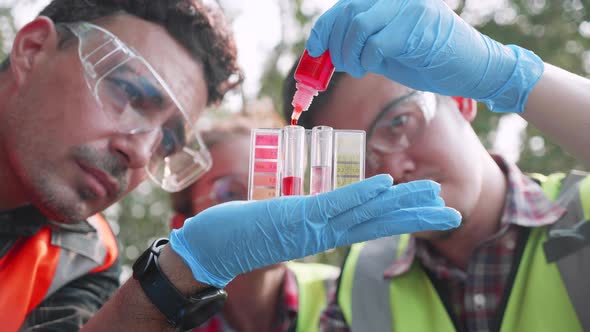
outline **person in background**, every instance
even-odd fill
[[[582,159],[588,161],[589,81],[542,62],[534,53],[514,45],[505,46],[481,34],[464,22],[441,0],[417,0],[347,1],[339,2],[316,22],[306,47],[314,57],[329,49],[335,68],[349,73],[336,73],[327,91],[319,95],[299,121],[304,126],[326,125],[341,129],[364,129],[367,133],[367,175],[389,173],[398,183],[428,178],[441,183],[443,200],[462,213],[462,227],[453,230],[438,232],[425,232],[380,239],[353,246],[344,264],[338,288],[321,320],[321,331],[590,331],[589,282],[590,268],[590,178],[586,173],[574,171],[546,176],[525,174],[515,165],[487,152],[470,124],[476,116],[475,99],[485,102],[492,111],[518,112]],[[289,102],[295,90],[294,67],[285,83],[284,98]],[[286,103],[284,107],[285,116],[289,118],[292,107]],[[444,95],[464,96],[454,99]]]
[[[238,276],[226,286],[229,297],[222,311],[193,332],[268,331],[317,331],[321,311],[327,303],[326,290],[339,275],[339,268],[332,266],[315,263],[288,262],[259,269]],[[172,206],[175,213],[171,221],[171,228],[181,228],[187,216],[194,215],[214,205],[236,200],[248,200],[248,185],[250,130],[256,128],[279,128],[284,126],[277,112],[272,109],[263,113],[259,111],[248,115],[236,115],[203,132],[203,141],[211,153],[213,164],[212,169],[186,189],[171,195]]]

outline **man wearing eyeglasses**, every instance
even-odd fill
[[[584,311],[586,307],[573,307],[565,289],[586,289],[583,271],[578,271],[583,242],[571,231],[547,238],[548,229],[568,229],[577,223],[583,226],[590,215],[590,179],[582,172],[531,177],[498,155],[489,154],[470,125],[476,114],[474,101],[413,90],[379,75],[371,74],[356,78],[344,73],[334,73],[332,84],[299,119],[300,125],[310,128],[321,124],[341,129],[361,129],[367,132],[367,176],[388,172],[398,183],[427,179],[441,183],[444,202],[460,211],[464,219],[460,228],[441,232],[420,232],[395,238],[384,238],[353,246],[343,267],[338,289],[333,291],[332,302],[321,318],[321,331],[382,331],[389,330],[414,331],[436,330],[445,331],[495,331],[502,323],[515,331],[545,330],[545,326],[569,326],[575,331],[579,324],[575,309]],[[550,308],[555,315],[550,318],[554,325],[547,325],[543,319],[522,320],[514,313],[534,309],[533,303]],[[284,96],[291,96],[295,90],[295,82],[290,74],[286,80]],[[572,266],[558,269],[556,263],[562,264],[568,255]],[[285,120],[290,118],[292,105],[285,105]],[[561,278],[570,282],[563,285]]]
[[[239,79],[233,40],[214,1],[182,0],[127,0],[54,0],[35,19],[17,32],[9,57],[4,61],[0,75],[0,212],[2,234],[0,265],[0,318],[3,330],[77,330],[84,324],[86,330],[157,331],[177,328],[189,329],[205,321],[221,307],[227,295],[222,288],[238,274],[356,242],[413,231],[455,228],[461,219],[457,211],[444,207],[438,184],[428,180],[393,186],[390,176],[382,175],[315,197],[293,197],[256,202],[232,202],[212,207],[187,220],[182,228],[172,232],[169,239],[158,239],[141,255],[133,267],[134,274],[95,315],[117,285],[116,242],[106,222],[95,214],[123,197],[148,177],[168,191],[181,191],[211,166],[211,159],[192,125],[206,106],[219,100]]]
[[[515,165],[487,151],[470,124],[476,117],[475,101],[455,95],[477,98],[494,111],[518,113],[558,139],[579,157],[588,160],[588,81],[558,68],[545,64],[534,53],[514,45],[504,45],[481,34],[463,21],[441,0],[341,0],[316,22],[306,46],[314,57],[329,49],[336,71],[329,86],[300,118],[299,123],[306,127],[326,125],[339,129],[361,129],[367,131],[367,176],[388,172],[398,183],[428,178],[440,183],[445,203],[462,212],[462,227],[445,231],[431,231],[380,239],[353,245],[344,264],[338,287],[321,319],[321,331],[586,331],[590,329],[589,282],[590,268],[590,177],[584,172],[557,173],[547,176],[525,174]],[[293,108],[289,103],[295,91],[295,64],[286,79],[284,89],[284,117],[289,120]]]

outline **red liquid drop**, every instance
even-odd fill
[[[284,177],[282,183],[282,195],[285,196],[298,195],[302,195],[302,179],[298,177],[288,176],[289,177]]]
[[[300,116],[303,111],[299,106],[296,106],[293,111],[291,118],[291,125],[297,125],[298,121],[298,120]]]

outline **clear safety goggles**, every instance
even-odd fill
[[[199,134],[193,126],[196,118],[192,118],[181,105],[165,82],[144,58],[106,29],[87,22],[80,22],[71,24],[64,24],[79,40],[78,50],[88,87],[105,115],[113,122],[119,132],[131,135],[142,135],[142,138],[153,140],[154,148],[146,169],[151,179],[167,191],[172,192],[184,189],[211,167],[212,159]]]
[[[436,97],[433,93],[418,91],[414,91],[391,102],[376,118],[371,127],[367,136],[368,158],[367,163],[368,169],[378,169],[379,155],[388,154],[403,151],[418,139],[424,131],[427,125],[434,116],[436,109]]]

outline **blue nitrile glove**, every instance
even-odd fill
[[[369,179],[326,193],[314,196],[294,196],[247,202],[242,201],[226,203],[212,207],[187,220],[181,229],[172,231],[170,241],[173,250],[180,255],[191,269],[194,276],[198,281],[221,288],[238,275],[258,268],[318,253],[336,247],[386,236],[425,230],[443,230],[455,227],[460,223],[460,215],[455,210],[445,207],[443,200],[439,197],[440,185],[428,180],[412,182],[393,186],[390,175],[379,175]]]
[[[345,71],[356,77],[360,77],[368,71],[380,74],[415,89],[450,95],[468,97],[485,102],[490,109],[496,112],[523,112],[528,94],[541,77],[544,67],[542,60],[532,52],[514,45],[504,45],[478,32],[459,17],[441,0],[341,0],[316,21],[306,45],[311,56],[319,56],[328,48],[337,71]]]

